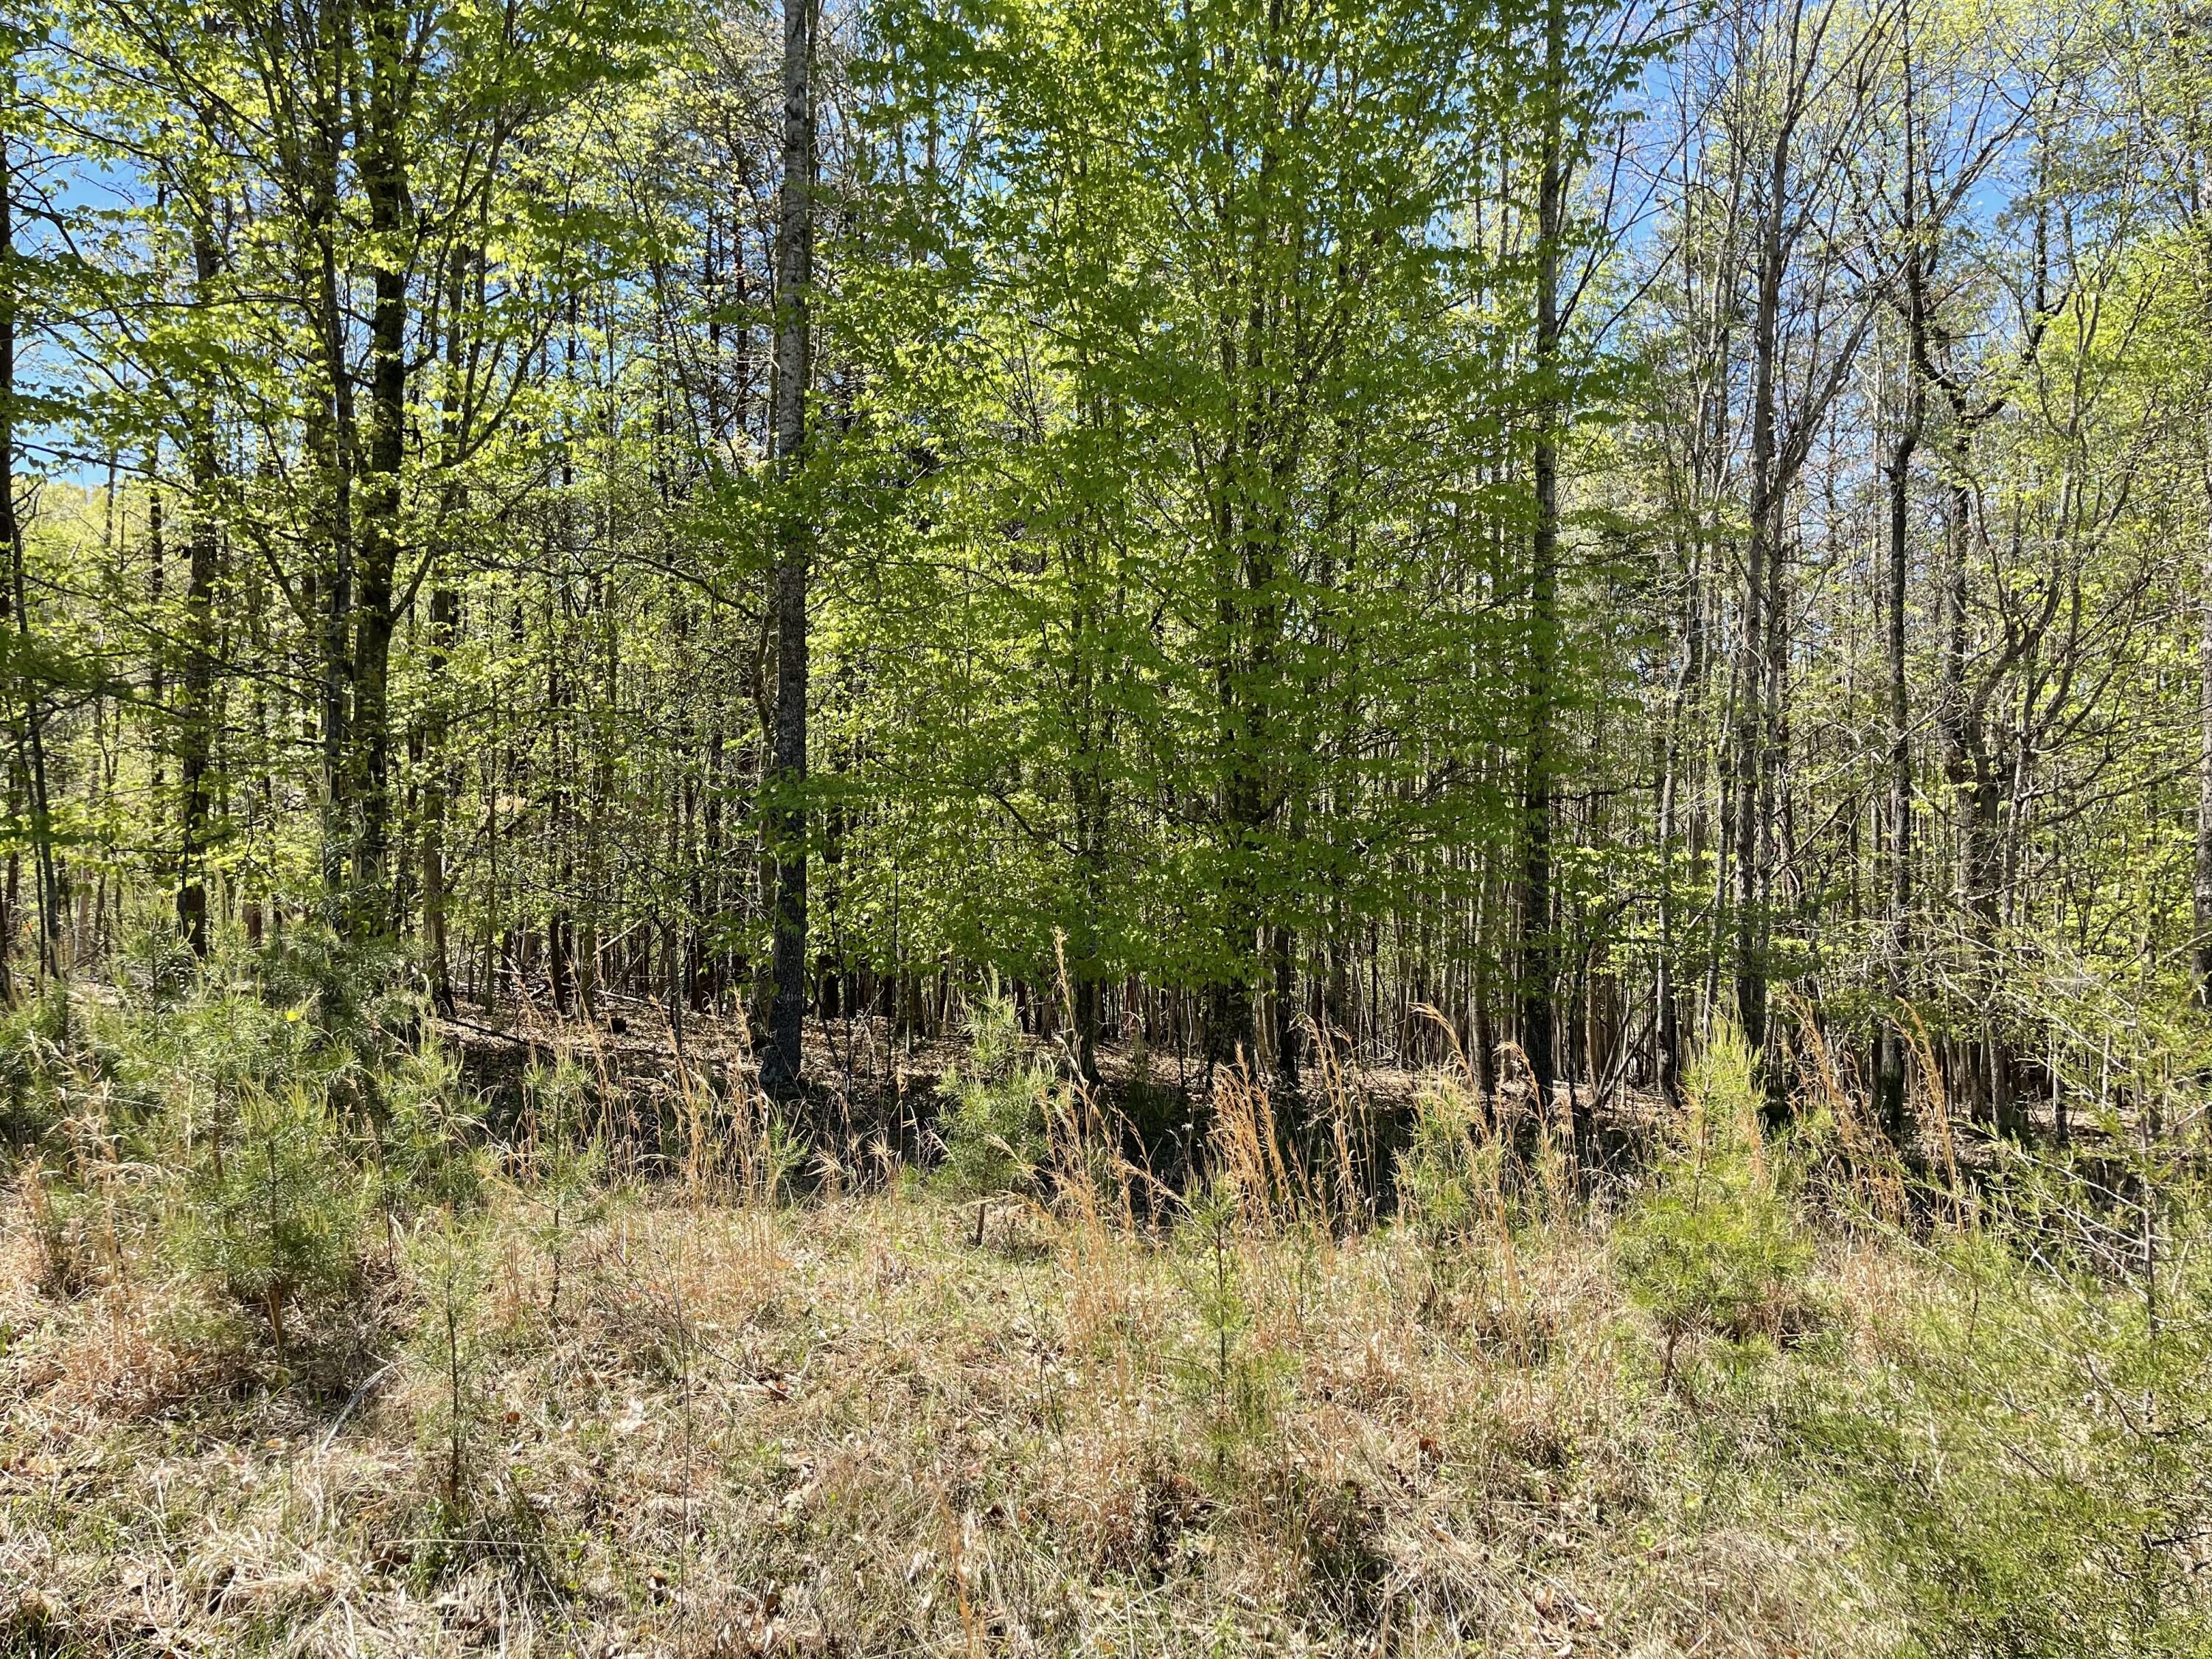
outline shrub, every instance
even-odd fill
[[[534,1235],[550,1265],[550,1277],[546,1310],[549,1317],[557,1316],[569,1233],[577,1224],[594,1214],[604,1200],[605,1151],[602,1141],[591,1129],[591,1111],[597,1099],[591,1079],[574,1060],[562,1057],[550,1065],[534,1063],[525,1074],[524,1085],[528,1133],[527,1166],[532,1195],[539,1206]]]
[[[350,1050],[325,1040],[304,1005],[278,1006],[244,992],[216,989],[157,1018],[141,1019],[125,1043],[153,1071],[155,1085],[173,1108],[210,1107],[243,1091],[276,1089],[295,1082],[323,1090],[355,1063]]]
[[[174,927],[159,922],[131,930],[121,942],[119,984],[145,1006],[165,1008],[191,997],[203,982],[203,964]]]
[[[1937,1655],[2068,1656],[2103,1652],[2165,1659],[2212,1654],[2212,1274],[2211,1235],[2197,1205],[2178,1205],[2154,1301],[2138,1282],[2052,1270],[2064,1240],[1989,1233],[1957,1239],[1942,1254],[1950,1291],[1935,1290],[1888,1335],[1893,1360],[1857,1388],[1850,1378],[1808,1436],[1844,1492],[1863,1548],[1899,1583],[1917,1651]],[[2073,1178],[2052,1169],[2053,1211]]]
[[[280,1356],[286,1347],[289,1310],[346,1292],[356,1280],[364,1209],[364,1183],[348,1153],[325,1099],[308,1085],[296,1082],[282,1088],[250,1087],[240,1094],[232,1120],[200,1136],[192,1146],[188,1205],[177,1219],[179,1249],[187,1266],[266,1315]]]
[[[398,944],[385,940],[359,941],[345,939],[322,925],[296,927],[257,951],[219,953],[202,972],[201,984],[231,986],[233,995],[250,995],[305,1028],[303,1037],[328,1052],[372,1064],[394,1059],[422,1035],[426,999],[412,983],[410,958]]]
[[[1023,1054],[1014,1006],[994,988],[976,1001],[969,1023],[969,1049],[965,1064],[951,1068],[939,1086],[945,1105],[936,1129],[945,1153],[938,1177],[940,1185],[957,1196],[978,1200],[1029,1185],[1047,1150],[1045,1114],[1058,1085],[1051,1066]]]
[[[1495,1167],[1485,1169],[1485,1152],[1478,1144],[1480,1104],[1467,1091],[1440,1079],[1422,1090],[1415,1100],[1408,1141],[1395,1164],[1395,1187],[1401,1217],[1435,1248],[1463,1235],[1476,1224],[1496,1176]]]
[[[1702,1332],[1740,1343],[1784,1335],[1809,1316],[1802,1283],[1813,1254],[1787,1200],[1776,1185],[1762,1127],[1756,1056],[1735,1027],[1723,1024],[1715,1033],[1688,1080],[1688,1112],[1680,1145],[1658,1170],[1656,1188],[1626,1216],[1619,1235],[1617,1265],[1632,1300],[1651,1316],[1665,1339],[1663,1379],[1672,1382],[1677,1347],[1683,1337]]]
[[[1253,1312],[1243,1290],[1237,1227],[1245,1212],[1242,1195],[1232,1183],[1218,1176],[1200,1188],[1189,1200],[1185,1237],[1195,1240],[1198,1260],[1187,1282],[1199,1319],[1196,1338],[1175,1367],[1187,1399],[1198,1408],[1218,1474],[1227,1475],[1244,1449],[1264,1441],[1273,1424],[1286,1364],[1281,1356],[1259,1347],[1251,1339]]]
[[[388,1217],[403,1218],[426,1209],[471,1207],[480,1200],[485,1172],[480,1119],[471,1103],[463,1103],[459,1066],[449,1050],[428,1039],[379,1076],[379,1091],[385,1106],[379,1129],[380,1197]]]
[[[59,1122],[64,1110],[57,1089],[64,1049],[70,1037],[70,1008],[66,987],[52,981],[40,994],[0,1011],[0,1139],[19,1147],[37,1144]]]

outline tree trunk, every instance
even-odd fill
[[[30,629],[22,526],[15,506],[15,408],[16,349],[20,309],[13,232],[14,163],[7,126],[0,124],[0,556],[9,559],[15,617],[19,641],[27,647]],[[35,884],[38,890],[39,968],[48,975],[59,972],[59,918],[62,900],[53,858],[46,787],[41,688],[27,672],[23,672],[17,690],[22,702],[19,739],[29,791]],[[12,66],[0,82],[0,111],[12,112],[16,94]]]
[[[334,925],[346,922],[349,854],[354,835],[348,804],[354,550],[353,460],[354,416],[351,386],[344,353],[345,318],[341,307],[337,246],[338,116],[327,93],[317,116],[307,195],[307,228],[317,264],[313,274],[321,369],[325,381],[307,411],[305,438],[317,474],[316,537],[323,546],[319,732],[322,796],[321,859],[325,904]]]
[[[453,770],[448,755],[453,690],[448,681],[451,657],[459,638],[459,595],[442,580],[432,592],[428,668],[428,702],[424,733],[427,762],[422,811],[422,946],[433,1006],[443,1018],[455,1014],[448,937],[448,876],[446,856],[447,823]],[[456,246],[447,273],[446,331],[440,422],[440,454],[448,473],[441,490],[440,520],[446,546],[469,499],[457,472],[461,459],[462,386],[465,367],[464,318],[471,269],[482,272],[471,248]]]
[[[2212,1010],[2212,524],[2208,524],[2207,541],[2201,569],[2198,609],[2199,704],[2197,822],[2196,830],[2194,884],[2195,963],[2200,1003]]]
[[[386,933],[396,921],[388,885],[391,828],[389,685],[397,566],[401,538],[402,476],[406,432],[408,275],[397,246],[409,228],[407,162],[404,149],[409,66],[401,60],[407,45],[402,21],[392,0],[382,0],[368,13],[367,128],[357,147],[370,232],[381,252],[374,267],[369,326],[370,381],[352,679],[356,820],[351,851],[351,927],[357,936]]]
[[[1921,432],[1923,404],[1917,371],[1909,371],[1914,378],[1907,409],[1889,461],[1889,516],[1886,604],[1890,753],[1889,757],[1885,989],[1893,1006],[1880,1033],[1875,1083],[1876,1110],[1894,1139],[1904,1128],[1905,1044],[1899,1021],[1905,992],[1910,928],[1911,818],[1911,771],[1905,613],[1909,571],[1910,466]]]
[[[1539,193],[1539,264],[1534,357],[1538,381],[1533,476],[1536,516],[1531,540],[1531,581],[1527,695],[1529,722],[1526,762],[1522,932],[1522,1042],[1539,1111],[1548,1107],[1556,1078],[1554,994],[1556,975],[1552,861],[1554,679],[1557,672],[1559,387],[1559,275],[1565,186],[1561,101],[1564,90],[1565,19],[1563,0],[1548,0],[1545,19],[1545,120]],[[1574,1127],[1578,1145],[1587,1148],[1587,1127],[1578,1121]]]
[[[1786,140],[1780,140],[1771,152],[1770,195],[1761,218],[1753,347],[1753,422],[1749,508],[1733,750],[1735,793],[1733,829],[1735,995],[1737,1018],[1747,1042],[1755,1048],[1764,1044],[1767,994],[1765,899],[1765,815],[1771,805],[1763,788],[1768,726],[1770,563],[1774,560],[1781,503],[1777,471],[1778,437],[1777,385],[1781,294],[1785,254],[1782,226],[1788,184],[1789,153]]]
[[[181,933],[197,957],[208,955],[207,899],[204,860],[210,803],[208,776],[212,754],[214,660],[213,597],[219,548],[216,502],[219,471],[211,393],[204,379],[194,392],[189,461],[192,490],[185,605],[185,653],[178,727],[181,816],[177,911]],[[196,290],[203,303],[216,274],[217,258],[210,222],[212,204],[195,202],[192,240]]]
[[[441,586],[433,593],[428,666],[432,706],[425,732],[426,764],[421,842],[422,899],[422,951],[433,1005],[441,1018],[453,1018],[456,1006],[450,975],[447,918],[448,882],[445,850],[448,793],[448,687],[444,684],[459,631],[459,599],[453,588]]]
[[[763,1086],[784,1093],[801,1081],[807,962],[807,825],[804,796],[807,776],[808,591],[813,536],[806,509],[797,497],[806,441],[805,403],[811,359],[810,308],[814,173],[813,0],[784,0],[782,168],[777,269],[774,459],[782,492],[772,602],[777,638],[772,765],[767,789],[776,873],[771,962],[772,1008],[763,1075]]]
[[[2196,939],[2195,963],[2200,1003],[2212,1010],[2212,419],[2208,419],[2206,433],[2208,452],[2207,480],[2208,526],[2201,567],[2197,621],[2199,669],[2198,795],[2193,890]]]

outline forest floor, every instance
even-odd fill
[[[461,1055],[468,1081],[495,1102],[519,1103],[530,1066],[563,1056],[575,1061],[635,1110],[675,1124],[684,1116],[686,1089],[739,1090],[756,1085],[758,1062],[744,1021],[692,1014],[677,1036],[657,1005],[629,999],[605,1004],[596,1019],[560,1016],[541,1005],[465,1006],[454,1018],[438,1022],[438,1035]],[[887,1158],[896,1163],[927,1161],[933,1146],[927,1130],[939,1107],[939,1085],[966,1056],[967,1037],[957,1033],[930,1036],[897,1031],[879,1017],[816,1021],[805,1034],[809,1099],[801,1109],[811,1139],[862,1159],[878,1176]],[[1147,1159],[1163,1178],[1180,1170],[1216,1073],[1196,1052],[1151,1048],[1124,1038],[1099,1043],[1093,1103],[1133,1126],[1132,1153]],[[1402,1134],[1417,1097],[1437,1065],[1332,1058],[1326,1066],[1308,1060],[1298,1087],[1286,1093],[1267,1068],[1260,1086],[1274,1091],[1285,1121],[1306,1105],[1359,1119],[1388,1146]],[[1668,1109],[1658,1093],[1619,1081],[1600,1091],[1583,1083],[1578,1101],[1590,1109],[1614,1159],[1632,1163]],[[1526,1087],[1507,1078],[1503,1091],[1526,1100]],[[1563,1113],[1571,1108],[1563,1084],[1555,1106]],[[1464,1063],[1453,1058],[1444,1069],[1459,1074]]]
[[[1883,1650],[1894,1638],[1829,1524],[1771,1479],[1764,1447],[1796,1367],[1844,1373],[1881,1344],[1881,1314],[1917,1294],[1900,1257],[1837,1247],[1817,1270],[1837,1322],[1814,1346],[1775,1358],[1755,1388],[1690,1363],[1662,1388],[1659,1347],[1613,1284],[1603,1239],[1568,1230],[1447,1273],[1404,1232],[1235,1237],[1222,1250],[1009,1203],[975,1237],[975,1209],[897,1190],[770,1208],[651,1191],[599,1199],[560,1224],[520,1194],[497,1202],[465,1261],[395,1238],[347,1318],[298,1335],[289,1359],[149,1261],[75,1298],[46,1290],[35,1226],[18,1200],[0,1254],[0,1650],[397,1653],[1158,1653],[1836,1654]]]
[[[1507,1138],[1468,1090],[1397,1073],[1335,1079],[1316,1110],[1346,1179],[1285,1168],[1264,1097],[1226,1086],[1194,1166],[1212,1175],[1174,1188],[1077,1129],[1045,1174],[984,1198],[908,1156],[952,1050],[899,1056],[890,1091],[823,1092],[805,1141],[759,1116],[717,1141],[701,1123],[746,1060],[733,1034],[696,1031],[680,1065],[665,1033],[469,1021],[464,1083],[412,1054],[319,1075],[333,1091],[370,1076],[393,1125],[432,1097],[466,1102],[468,1130],[374,1146],[299,1091],[241,1084],[228,1167],[200,1102],[237,1055],[294,1054],[331,1066],[353,1050],[295,1042],[301,1013],[235,998],[144,1014],[87,1001],[70,1061],[48,1065],[43,1136],[0,1187],[0,1655],[836,1655],[1787,1656],[1955,1652],[2212,1653],[2212,1277],[2179,1188],[2143,1291],[2101,1210],[2080,1231],[2115,1261],[2087,1274],[2047,1266],[2074,1185],[2001,1214],[1955,1182],[1925,1205],[1813,1102],[1768,1146],[1745,1061],[1692,1147],[1680,1122],[1577,1189],[1563,1141],[1540,1127]],[[275,1320],[245,1292],[264,1198],[288,1261],[309,1262],[328,1216],[349,1214],[343,1269]],[[506,1074],[541,1113],[580,1087],[587,1120],[501,1117]],[[1335,1132],[1392,1118],[1396,1193],[1376,1195],[1382,1153]]]

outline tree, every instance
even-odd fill
[[[807,989],[807,824],[804,799],[807,774],[809,651],[808,583],[813,542],[799,491],[806,452],[814,202],[814,0],[784,0],[782,172],[778,226],[774,450],[778,480],[786,492],[777,515],[778,547],[773,593],[776,654],[772,776],[767,781],[775,813],[775,887],[769,1044],[763,1063],[763,1081],[769,1088],[787,1092],[801,1079],[803,1025]]]

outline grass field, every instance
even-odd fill
[[[2205,1282],[2185,1202],[2164,1209],[2163,1309],[2147,1312],[2142,1285],[2018,1248],[1992,1200],[1898,1221],[1818,1123],[1776,1141],[1725,1110],[1725,1077],[1644,1169],[1577,1182],[1559,1139],[1442,1079],[1428,1085],[1388,1204],[1295,1154],[1258,1091],[1229,1091],[1212,1115],[1205,1182],[1165,1194],[1066,1119],[993,1184],[810,1158],[764,1119],[653,1180],[614,1174],[597,1141],[476,1136],[465,1188],[376,1184],[398,1156],[310,1148],[341,1175],[251,1184],[227,1258],[204,1240],[234,1193],[206,1172],[204,1139],[122,1117],[145,1078],[115,1059],[77,1062],[76,1106],[17,1166],[0,1237],[0,1651],[177,1653],[1723,1655],[2207,1651]],[[248,1260],[258,1203],[302,1226],[349,1205],[338,1272],[295,1268],[275,1309]],[[222,1182],[246,1182],[341,1120],[301,1119],[262,1150],[250,1114],[231,1134]]]

